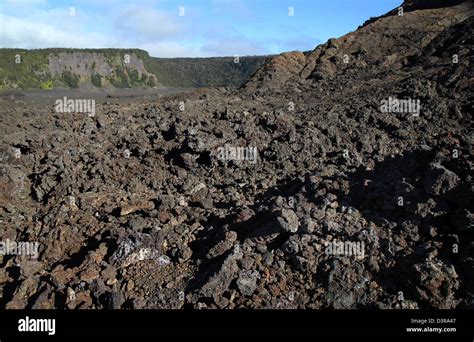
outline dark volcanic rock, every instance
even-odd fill
[[[459,177],[453,172],[447,169],[439,164],[430,164],[427,173],[425,180],[425,189],[429,194],[436,195],[440,195],[446,193],[456,187],[459,181]]]
[[[355,31],[305,52],[290,52],[272,58],[240,89],[200,89],[155,99],[119,99],[97,104],[95,116],[57,113],[50,106],[12,100],[0,95],[0,209],[2,254],[10,241],[28,243],[20,255],[0,255],[0,303],[7,308],[146,308],[167,309],[190,308],[339,308],[472,308],[474,295],[473,247],[474,205],[472,127],[474,20],[470,2],[406,0],[402,17],[396,9],[381,17],[371,19]]]

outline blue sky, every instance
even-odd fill
[[[153,57],[196,57],[271,54],[295,50],[310,50],[331,38],[339,37],[355,29],[370,17],[381,15],[400,5],[403,0],[125,0],[0,0],[0,47],[35,48],[59,47],[96,48],[106,47],[146,49]],[[294,16],[289,15],[290,6],[294,11]],[[184,15],[180,17],[180,6],[184,11]],[[74,15],[69,14],[74,7]]]

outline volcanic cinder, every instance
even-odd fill
[[[215,88],[203,89],[141,101],[97,100],[94,113],[56,113],[54,106],[1,98],[0,240],[39,243],[39,255],[0,255],[0,306],[8,308],[338,308],[472,308],[474,298],[472,144],[473,56],[474,21],[471,2],[413,1],[404,2],[402,16],[397,9],[365,23],[355,31],[321,45],[308,53],[290,52],[272,58],[239,89]],[[219,158],[219,151],[228,148],[257,151],[258,158]],[[419,103],[418,112],[396,108],[381,110],[381,106],[397,99]],[[328,245],[345,246],[329,253]]]

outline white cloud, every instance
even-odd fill
[[[100,47],[112,43],[105,36],[95,33],[78,34],[78,32],[49,24],[11,17],[0,14],[0,20],[2,23],[2,34],[0,40],[1,47],[35,48],[56,47]]]
[[[49,7],[46,0],[0,0],[12,7],[6,8],[0,14],[0,47],[21,48],[48,48],[55,47],[88,48],[142,48],[157,57],[199,57],[267,54],[273,52],[268,50],[268,46],[239,32],[232,21],[226,21],[224,16],[218,15],[219,20],[208,20],[209,13],[185,4],[186,17],[178,17],[178,7],[162,6],[154,0],[139,0],[131,6],[122,6],[123,0],[105,0],[99,3],[94,0],[76,0],[70,4],[77,10],[74,17],[69,16],[69,4]],[[243,2],[227,1],[215,3],[211,13],[226,11],[244,17],[251,17],[251,12]],[[22,9],[20,5],[28,6],[28,11]]]
[[[161,11],[155,10],[152,8],[136,7],[134,8],[130,8],[124,11],[116,20],[116,27],[125,33],[136,34],[142,35],[145,38],[152,38],[156,39],[165,38],[169,38],[179,32],[181,28],[181,26],[177,20],[179,18],[177,14],[172,14]]]

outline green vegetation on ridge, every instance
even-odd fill
[[[220,86],[237,87],[241,86],[254,72],[264,64],[268,57],[260,56],[246,56],[239,58],[239,63],[234,63],[234,57],[189,58],[150,58],[145,60],[145,65],[148,70],[156,75],[159,82],[164,85],[178,87],[216,87]]]
[[[190,58],[158,58],[150,57],[147,51],[136,49],[76,49],[52,48],[31,50],[21,49],[0,49],[0,89],[51,89],[56,87],[77,88],[84,83],[89,83],[96,87],[114,87],[118,88],[166,86],[179,87],[215,87],[219,86],[238,87],[244,83],[258,68],[264,64],[268,57],[264,56],[248,56],[240,57],[239,63],[234,63],[234,57]],[[101,62],[95,60],[91,63],[85,63],[86,69],[91,70],[89,74],[81,75],[72,72],[74,65],[69,65],[60,58],[58,62],[63,70],[60,74],[51,75],[49,57],[59,57],[61,53],[77,53],[99,54],[113,71],[108,75],[101,75],[99,71],[103,65],[97,65]],[[125,54],[134,55],[141,61],[146,71],[140,74],[134,66],[128,67],[124,62]],[[16,64],[19,54],[20,60]]]

